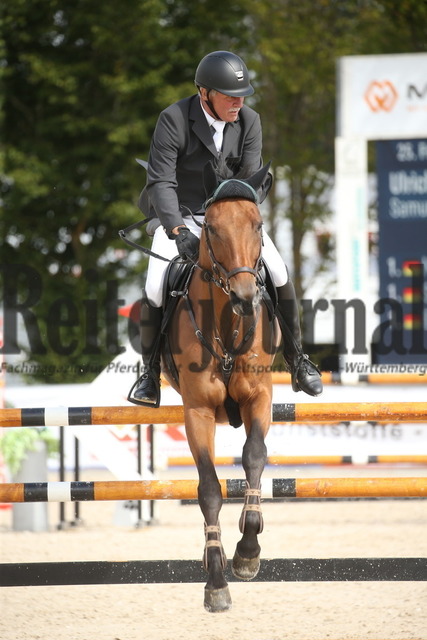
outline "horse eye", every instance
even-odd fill
[[[214,227],[210,224],[205,225],[207,226],[207,230],[209,234],[214,235],[216,234]]]

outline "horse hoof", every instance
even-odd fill
[[[209,589],[205,588],[204,606],[207,611],[212,613],[223,612],[228,610],[232,607],[232,602],[230,592],[228,586],[220,589]]]
[[[232,567],[232,572],[234,576],[242,580],[247,581],[251,580],[258,574],[260,566],[260,555],[254,558],[242,558],[236,550],[233,558]]]

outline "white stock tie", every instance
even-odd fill
[[[219,121],[214,121],[211,126],[211,130],[213,134],[213,139],[218,153],[220,153],[222,148],[223,138],[223,131],[225,126],[225,122]]]

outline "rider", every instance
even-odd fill
[[[199,93],[170,105],[160,115],[152,138],[147,171],[147,182],[139,201],[139,208],[151,218],[149,225],[155,229],[151,248],[153,252],[170,260],[179,254],[183,259],[197,257],[201,229],[191,215],[202,222],[206,196],[203,185],[203,168],[210,161],[225,162],[233,177],[242,170],[249,176],[261,168],[262,133],[259,114],[244,104],[245,97],[254,94],[246,65],[239,56],[227,51],[215,51],[205,56],[198,65],[195,76],[195,84]],[[268,235],[264,232],[262,255],[272,274],[277,291],[279,309],[289,330],[282,328],[284,343],[284,356],[291,371],[293,389],[317,397],[323,390],[318,368],[302,352],[298,307],[293,286],[286,266]],[[141,309],[141,345],[144,368],[142,376],[132,390],[129,399],[138,404],[157,405],[160,398],[160,366],[159,339],[162,316],[162,293],[164,276],[168,263],[150,256]],[[272,176],[268,174],[258,194],[260,203],[264,200],[271,185]]]

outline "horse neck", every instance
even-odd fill
[[[195,286],[192,290],[191,295],[196,321],[205,338],[214,346],[219,338],[218,346],[231,352],[235,349],[256,319],[250,316],[241,317],[233,313],[228,295],[213,283],[205,280],[201,271],[200,277],[196,279]]]

